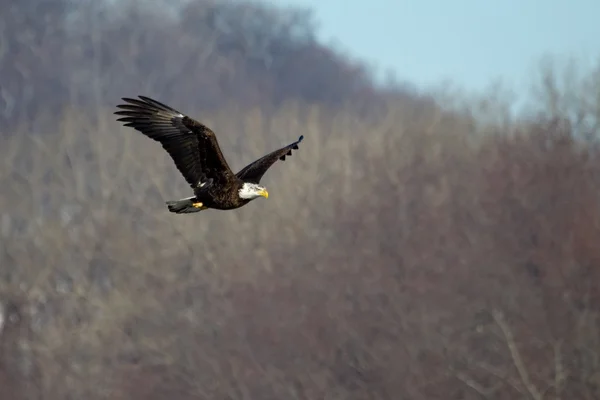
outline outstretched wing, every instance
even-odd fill
[[[298,144],[303,140],[304,136],[302,134],[297,141],[270,153],[248,165],[236,174],[236,176],[244,181],[258,184],[265,173],[277,160],[285,161],[286,156],[292,156],[292,150],[298,150]]]
[[[121,104],[116,106],[124,111],[115,111],[116,115],[124,116],[116,120],[124,122],[124,126],[130,127],[159,142],[172,158],[177,168],[193,189],[205,186],[211,181],[224,182],[233,177],[233,173],[229,167],[220,149],[214,132],[201,123],[164,104],[144,96],[138,96],[142,100],[127,98],[122,99],[129,104]]]

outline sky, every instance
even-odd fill
[[[591,67],[600,57],[600,0],[271,0],[276,4],[301,6],[311,8],[319,27],[319,37],[322,42],[335,45],[349,55],[362,59],[380,71],[393,70],[400,81],[407,81],[425,88],[448,79],[468,90],[484,90],[494,79],[500,79],[514,90],[527,85],[539,68],[542,57],[548,55],[564,60],[574,56],[581,68]]]

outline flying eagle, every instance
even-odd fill
[[[229,210],[238,208],[261,196],[268,199],[268,192],[260,183],[262,176],[278,159],[284,161],[286,157],[291,155],[293,150],[298,149],[298,144],[303,140],[303,136],[293,143],[270,153],[251,163],[234,175],[221,151],[215,133],[205,125],[164,104],[145,96],[139,96],[139,99],[123,98],[128,104],[117,105],[122,111],[115,111],[116,115],[124,116],[116,120],[124,122],[124,126],[131,127],[152,139],[159,142],[172,158],[176,166],[193,190],[194,196],[179,200],[166,202],[169,211],[178,214],[198,212],[207,209]]]

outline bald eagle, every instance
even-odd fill
[[[193,190],[194,196],[187,198],[166,202],[169,211],[178,214],[194,213],[207,209],[229,210],[239,208],[259,197],[269,198],[265,187],[260,185],[261,179],[267,170],[278,160],[284,161],[294,150],[298,149],[298,144],[303,140],[303,136],[293,143],[274,151],[251,163],[234,175],[221,151],[215,133],[205,125],[164,104],[145,96],[139,96],[139,100],[130,98],[122,98],[127,104],[117,105],[123,111],[116,111],[115,115],[124,116],[116,120],[123,122],[125,126],[130,127],[159,142],[168,153],[181,173]]]

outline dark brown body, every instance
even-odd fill
[[[205,208],[208,208],[222,210],[229,210],[238,208],[244,206],[252,200],[247,199],[243,199],[238,196],[238,192],[244,182],[238,179],[233,184],[228,186],[212,185],[207,189],[203,191],[201,190],[196,191],[195,196],[196,202],[202,203]]]

